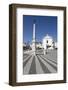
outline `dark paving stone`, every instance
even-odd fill
[[[29,60],[26,60],[23,64],[23,68],[24,68],[26,64],[27,64],[31,57],[31,56],[27,59]]]
[[[42,62],[38,56],[37,56],[41,66],[45,74],[46,73],[51,73],[48,69]]]
[[[41,58],[45,61],[50,65],[57,71],[57,67],[55,67],[52,63],[47,61],[47,60],[43,58]],[[41,56],[40,55],[40,57],[41,57]]]
[[[26,60],[24,59],[30,55],[28,54],[23,54],[23,60]]]
[[[36,74],[36,66],[35,61],[35,57],[34,55],[31,65],[29,72],[29,74]]]

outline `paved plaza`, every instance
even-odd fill
[[[36,55],[34,55],[32,50],[28,51],[30,50],[26,51],[24,51],[23,58],[23,73],[24,75],[33,74],[43,74],[52,73],[56,73],[57,71],[57,50],[49,50],[48,49],[47,54],[44,55],[43,52],[43,50],[36,50]]]

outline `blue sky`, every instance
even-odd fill
[[[57,17],[55,16],[37,16],[27,15],[23,15],[23,28],[24,36],[23,34],[24,42],[28,42],[28,40],[31,44],[32,40],[32,36],[33,32],[32,34],[33,30],[33,25],[35,19],[36,21],[36,41],[43,41],[41,40],[45,37],[43,36],[47,36],[45,35],[47,34],[53,37],[54,41],[57,41]]]

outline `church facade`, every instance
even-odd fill
[[[43,47],[45,50],[48,49],[53,49],[57,48],[57,43],[55,42],[54,41],[52,37],[47,34],[43,39],[42,42]]]

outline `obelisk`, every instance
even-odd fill
[[[35,39],[35,35],[36,23],[35,24],[36,21],[34,19],[33,26],[33,35],[32,46],[33,55],[37,54],[36,53],[36,47],[35,43],[36,43]]]

